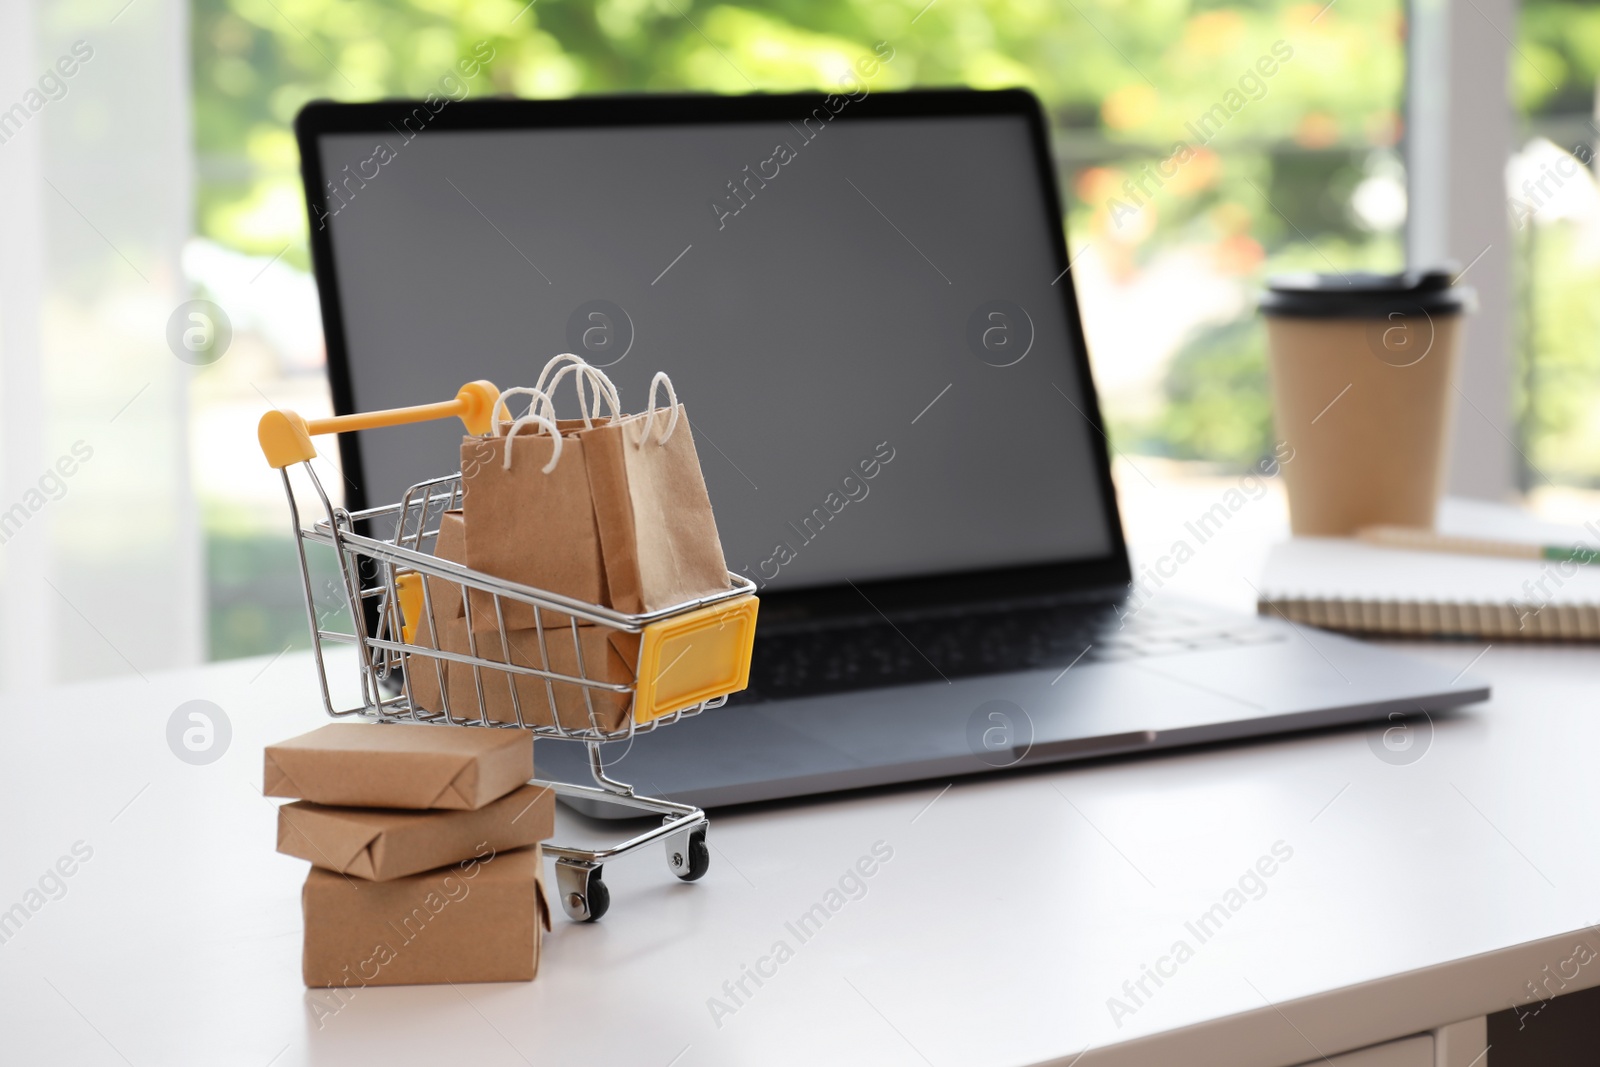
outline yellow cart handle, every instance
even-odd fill
[[[307,420],[294,412],[275,409],[264,414],[258,424],[258,440],[269,464],[276,469],[282,469],[294,463],[311,461],[317,453],[310,437],[319,435],[394,426],[457,417],[461,418],[469,433],[481,435],[489,432],[499,391],[492,382],[481,380],[465,384],[453,400],[423,405],[312,420]]]

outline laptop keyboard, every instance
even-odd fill
[[[1148,606],[1122,619],[1111,606],[1074,604],[970,611],[960,615],[843,623],[823,629],[758,638],[751,667],[750,688],[740,702],[801,697],[1023,670],[1067,668],[1079,662],[1102,662],[1153,657],[1282,640],[1282,633],[1247,616],[1210,613],[1197,609]]]

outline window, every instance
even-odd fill
[[[1399,269],[1405,212],[1404,173],[1399,152],[1404,20],[1398,0],[1211,4],[1189,0],[1069,0],[1064,4],[982,3],[960,0],[814,5],[786,1],[660,4],[638,0],[527,4],[413,3],[264,6],[240,0],[197,0],[193,24],[195,119],[200,178],[198,235],[184,256],[185,271],[233,317],[234,348],[197,383],[196,421],[213,426],[255,417],[264,399],[310,411],[328,405],[320,378],[320,341],[291,123],[295,110],[312,97],[567,95],[583,92],[690,89],[735,93],[829,87],[879,40],[895,49],[871,90],[927,85],[1027,86],[1044,100],[1053,124],[1071,250],[1105,410],[1120,452],[1239,470],[1272,450],[1263,342],[1251,299],[1265,274],[1281,270]],[[209,560],[212,658],[278,651],[306,640],[297,589],[281,580],[291,564],[279,487],[253,454],[208,452],[196,468]],[[457,60],[485,51],[493,58],[470,80],[456,73]]]
[[[1516,396],[1521,453],[1518,482],[1531,494],[1566,501],[1566,511],[1583,499],[1574,490],[1600,488],[1600,308],[1594,297],[1600,290],[1600,192],[1596,183],[1595,149],[1600,131],[1600,4],[1533,0],[1522,9],[1519,41],[1513,56],[1513,93],[1523,125],[1523,137],[1507,171],[1508,203],[1515,246],[1517,379]]]

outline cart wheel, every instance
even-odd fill
[[[590,881],[588,899],[588,917],[582,921],[593,922],[602,917],[609,909],[609,889],[600,877],[600,868],[596,868],[594,875]]]
[[[579,922],[592,922],[603,916],[609,908],[609,889],[602,880],[603,866],[562,859],[556,862],[557,884],[563,909],[571,920]]]
[[[707,827],[703,824],[693,830],[672,836],[667,842],[668,868],[682,881],[694,881],[702,878],[709,868],[710,854],[706,838]]]

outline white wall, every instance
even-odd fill
[[[187,295],[177,261],[194,213],[186,4],[178,0],[0,1],[0,120],[16,104],[0,155],[0,536],[0,685],[15,689],[55,680],[154,670],[197,662],[203,653],[201,544],[189,479],[187,397],[191,367],[176,358],[166,343],[167,319]]]

